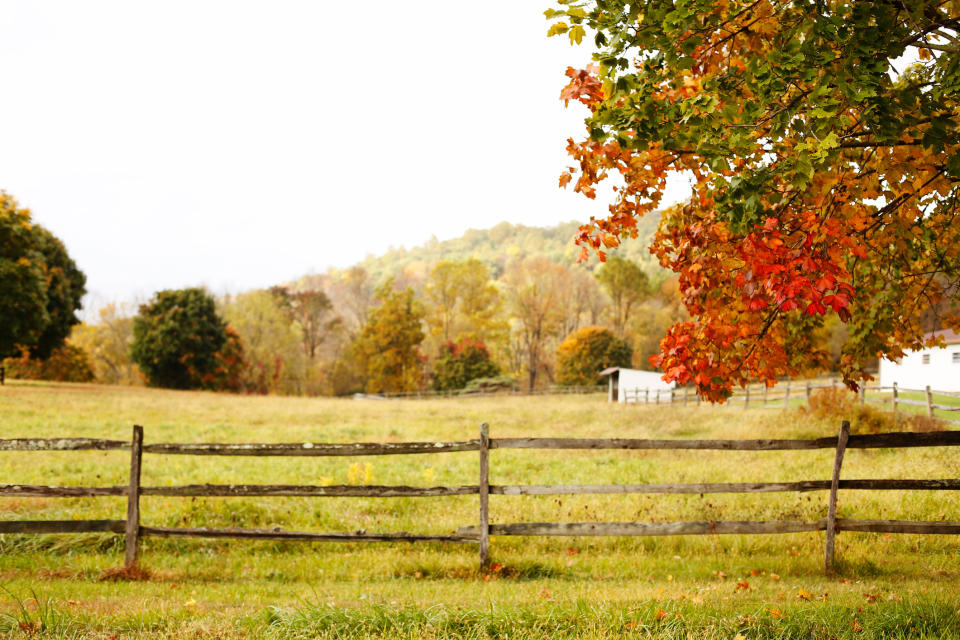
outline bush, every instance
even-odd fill
[[[23,349],[20,358],[9,358],[3,361],[3,365],[6,369],[6,375],[12,378],[22,379],[70,382],[89,382],[94,380],[94,373],[87,353],[77,346],[67,343],[62,346],[54,349],[46,359],[31,358],[29,350]]]
[[[941,420],[918,414],[895,414],[870,405],[860,405],[857,396],[844,387],[839,387],[819,390],[811,394],[809,405],[801,410],[821,419],[840,420],[849,420],[852,434],[873,434],[892,431],[906,431],[925,432],[945,430],[945,423]]]
[[[593,326],[577,330],[566,337],[557,349],[557,382],[562,385],[577,386],[591,386],[604,383],[598,373],[609,367],[631,367],[632,350],[627,342],[617,337],[609,329]]]
[[[471,381],[480,378],[489,378],[499,374],[499,368],[491,359],[488,349],[482,341],[462,336],[456,343],[449,341],[443,345],[439,356],[434,363],[433,388],[440,391],[462,389],[466,387]]]
[[[477,378],[470,381],[463,390],[467,392],[484,392],[507,391],[513,390],[516,386],[518,381],[516,377],[508,375],[500,375],[502,376]]]

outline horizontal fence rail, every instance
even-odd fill
[[[928,386],[922,389],[904,388],[895,383],[891,386],[875,386],[863,385],[857,395],[859,404],[877,404],[890,405],[895,414],[901,405],[925,407],[927,416],[931,418],[935,417],[934,411],[949,412],[960,412],[960,404],[945,404],[934,401],[934,395],[949,398],[960,398],[960,392],[933,390]],[[836,380],[829,383],[807,381],[798,387],[788,380],[769,388],[765,386],[747,386],[742,389],[735,389],[726,402],[727,406],[739,405],[745,408],[789,408],[792,399],[809,402],[813,391],[828,389],[844,389]],[[655,389],[634,387],[620,389],[626,404],[683,405],[702,405],[702,400],[691,387],[683,387],[668,389]],[[901,397],[903,393],[923,394],[924,400],[917,400]],[[938,418],[952,424],[960,424],[960,419]]]
[[[836,518],[838,490],[897,490],[960,491],[960,478],[928,479],[842,479],[840,475],[845,449],[960,446],[960,431],[921,433],[900,432],[868,435],[849,435],[849,424],[845,421],[838,437],[805,439],[678,440],[611,438],[490,438],[486,423],[481,426],[479,439],[448,442],[366,443],[143,443],[143,428],[135,425],[131,442],[85,438],[30,438],[0,439],[0,451],[129,450],[131,457],[129,485],[100,487],[0,484],[0,497],[127,497],[128,511],[125,520],[0,521],[0,534],[55,534],[96,532],[126,535],[126,564],[136,564],[139,537],[218,538],[335,542],[367,541],[372,542],[418,541],[479,544],[481,567],[489,565],[489,536],[643,536],[826,532],[825,568],[832,571],[834,538],[839,531],[960,535],[960,523]],[[495,449],[590,450],[683,450],[772,451],[835,449],[832,479],[779,482],[727,482],[589,485],[571,484],[490,485],[490,450]],[[404,532],[312,532],[271,529],[157,527],[140,524],[139,505],[141,496],[193,497],[357,497],[407,498],[455,496],[478,495],[480,524],[462,527],[450,534],[428,534]],[[441,453],[479,451],[479,482],[475,485],[421,487],[401,485],[323,485],[195,484],[176,486],[140,486],[142,455],[348,456]],[[804,492],[828,491],[828,516],[815,521],[600,522],[540,522],[490,523],[489,495],[527,496],[542,495],[671,494]]]

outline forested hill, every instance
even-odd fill
[[[507,262],[528,257],[543,257],[569,267],[576,264],[579,248],[572,240],[581,223],[572,221],[549,227],[533,227],[502,222],[489,229],[469,229],[460,237],[443,241],[432,239],[423,245],[409,249],[396,247],[379,256],[369,256],[357,265],[364,268],[374,282],[380,282],[387,277],[399,277],[404,274],[414,277],[423,276],[435,262],[444,260],[457,261],[475,258],[487,264],[494,279],[498,278]],[[650,238],[657,228],[660,217],[656,214],[640,220],[638,239],[625,241],[616,251],[622,256],[638,263],[652,275],[661,269],[648,249]],[[592,271],[600,263],[593,257],[582,266]],[[310,280],[309,275],[302,280]],[[303,286],[305,281],[297,284]]]

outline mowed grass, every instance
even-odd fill
[[[142,539],[141,562],[150,579],[136,581],[104,580],[122,562],[122,535],[0,536],[0,633],[62,637],[214,638],[509,637],[829,638],[960,637],[960,541],[957,537],[842,533],[838,537],[838,576],[823,576],[823,533],[771,536],[702,536],[655,538],[493,538],[491,546],[496,571],[480,573],[476,546],[428,543],[320,543]],[[603,395],[387,401],[254,397],[95,386],[14,382],[0,388],[0,438],[80,436],[129,440],[132,424],[144,425],[146,442],[388,442],[474,439],[485,421],[493,437],[528,436],[687,438],[814,437],[836,434],[840,425],[792,410],[608,405]],[[578,484],[829,479],[834,452],[655,452],[495,450],[490,453],[492,484]],[[143,525],[282,528],[291,530],[448,533],[478,521],[477,496],[431,498],[142,498]],[[477,452],[461,453],[353,458],[261,458],[146,455],[142,484],[404,484],[426,486],[477,483]],[[826,516],[826,492],[740,495],[491,497],[491,522],[550,521],[811,520]],[[0,483],[120,486],[128,481],[129,453],[109,452],[0,452]],[[958,451],[948,449],[848,450],[844,478],[958,478]],[[960,521],[960,508],[950,492],[841,492],[839,517]],[[0,519],[124,518],[126,501],[120,498],[50,499],[0,498]]]

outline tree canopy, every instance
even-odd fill
[[[13,355],[21,348],[29,350],[30,355],[42,359],[64,344],[72,326],[80,322],[75,312],[81,308],[81,300],[85,292],[86,278],[68,254],[62,242],[42,226],[33,223],[30,211],[20,207],[15,199],[7,193],[0,191],[0,357]]]
[[[371,393],[408,391],[420,388],[422,381],[422,361],[419,349],[424,337],[421,326],[424,316],[423,305],[414,298],[413,290],[409,287],[399,291],[393,290],[393,281],[389,280],[376,290],[375,299],[380,303],[369,312],[366,323],[353,346],[356,357],[366,376],[366,390]]]
[[[567,336],[557,348],[557,383],[564,385],[588,386],[601,384],[603,380],[598,373],[609,367],[631,367],[632,350],[626,341],[618,337],[609,329],[597,326],[590,326],[578,330]]]
[[[142,306],[134,320],[131,357],[146,377],[149,385],[178,389],[192,389],[202,387],[206,378],[213,377],[220,364],[218,353],[227,341],[226,325],[217,313],[213,298],[201,288],[189,288],[180,290],[168,290],[157,292],[149,303]]]
[[[559,179],[587,197],[597,198],[599,184],[615,173],[622,179],[611,198],[609,216],[581,227],[582,255],[591,247],[601,255],[636,234],[638,220],[658,207],[670,173],[691,175],[694,189],[689,202],[665,211],[651,247],[661,263],[678,274],[680,291],[692,319],[672,326],[653,361],[670,381],[693,382],[708,399],[722,400],[733,386],[755,378],[772,382],[803,364],[787,348],[790,319],[836,315],[848,328],[839,368],[849,387],[868,377],[864,366],[879,355],[895,359],[924,342],[923,316],[930,307],[948,311],[936,321],[960,330],[955,304],[960,276],[960,225],[954,224],[960,193],[960,133],[958,129],[960,82],[960,3],[937,0],[674,0],[561,2],[558,9],[547,10],[552,35],[563,33],[579,43],[590,28],[595,49],[593,66],[566,70],[569,80],[560,97],[587,105],[586,136],[567,145],[575,163]]]

